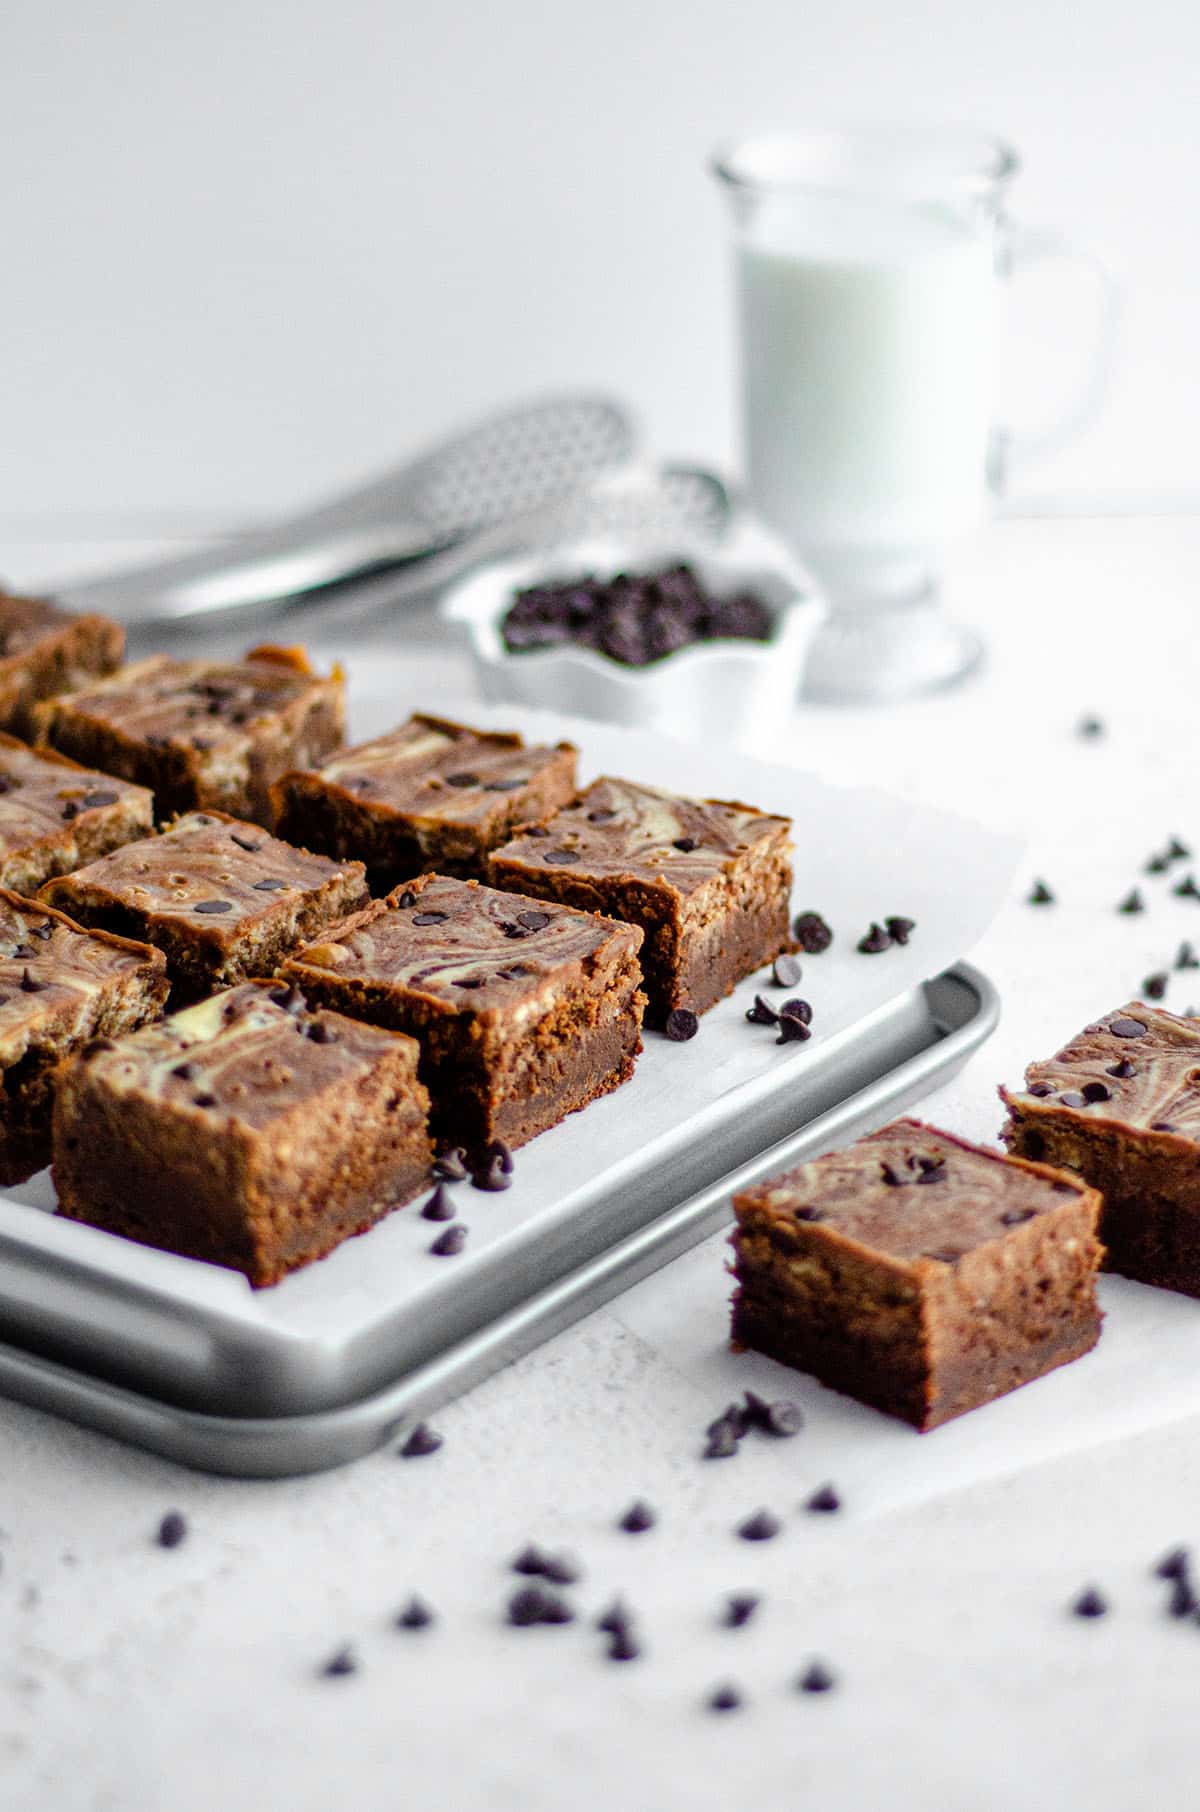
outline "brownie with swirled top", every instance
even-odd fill
[[[415,714],[395,730],[372,741],[340,752],[316,770],[286,773],[271,790],[278,835],[331,856],[356,858],[367,864],[376,893],[426,870],[485,879],[488,853],[510,836],[517,825],[544,820],[574,795],[578,750],[571,743],[530,747],[518,733],[478,730],[429,714]]]
[[[75,615],[59,607],[52,599],[14,595],[0,588],[0,728],[25,738],[33,733],[35,708],[42,701],[88,684],[98,676],[110,674],[119,666],[124,650],[124,629],[113,620],[96,614]]]
[[[58,1083],[54,1116],[54,1175],[60,1214],[153,1246],[242,1271],[255,1288],[269,1285],[370,1227],[425,1186],[432,1158],[427,1121],[428,1097],[416,1074],[417,1050],[412,1039],[306,1006],[297,989],[258,980],[225,991],[125,1038],[96,1041],[65,1066]]]
[[[51,749],[36,750],[0,731],[0,884],[30,898],[46,880],[80,867],[126,843],[150,834],[153,828],[153,795],[146,789],[82,767]]]
[[[647,1024],[662,1025],[676,1008],[701,1013],[729,993],[740,980],[795,945],[788,920],[792,880],[790,820],[735,801],[687,798],[626,780],[604,776],[542,826],[526,827],[491,857],[492,884],[637,924],[646,936],[641,957],[648,999]]]
[[[1042,1163],[1013,1159],[910,1118],[901,1118],[842,1150],[829,1153],[735,1196],[733,1340],[814,1375],[825,1384],[927,1431],[1088,1352],[1100,1336],[1101,1316],[1095,1299],[1095,1276],[1102,1249],[1095,1233],[1101,1198],[1081,1180]]]
[[[642,938],[638,928],[564,906],[497,890],[457,878],[426,874],[376,901],[288,960],[280,971],[313,1002],[409,1033],[421,1041],[421,1074],[432,1096],[434,1131],[444,1145],[463,1147],[477,1161],[495,1140],[518,1147],[629,1078],[638,1052],[644,1000],[638,956]]]
[[[1010,1114],[1001,1136],[1014,1154],[1051,1163],[1077,1174],[1103,1195],[1101,1234],[1107,1248],[1106,1267],[1141,1281],[1200,1298],[1200,1022],[1136,1000],[1090,1024],[1051,1059],[1028,1066],[1024,1087],[999,1090]]]

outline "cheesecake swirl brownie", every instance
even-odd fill
[[[313,1001],[413,1034],[422,1044],[421,1073],[433,1099],[434,1127],[440,1141],[480,1156],[494,1139],[516,1147],[628,1079],[641,1046],[640,930],[587,913],[487,888],[475,882],[427,874],[373,903],[287,962],[281,971]]]
[[[84,768],[51,750],[35,751],[14,738],[0,732],[0,885],[29,896],[50,878],[67,872],[153,831],[153,800],[148,790]]]
[[[661,1025],[676,1007],[702,1012],[731,991],[737,982],[793,945],[789,925],[791,866],[790,821],[737,802],[687,798],[625,780],[606,777],[598,780],[544,826],[525,829],[492,857],[491,876],[496,885],[591,910],[639,925],[645,934],[642,961],[648,998],[647,1023]]]
[[[843,1150],[828,1154],[736,1196],[734,1341],[816,1375],[823,1383],[928,1430],[1089,1351],[1100,1334],[1094,1279],[1102,1250],[1096,1235],[1100,1196],[1080,1181],[1042,1164],[1013,1160],[912,1119],[901,1119]]]
[[[162,955],[142,944],[101,934],[91,936],[62,916],[6,890],[0,890],[0,1184],[9,1185],[22,1181],[49,1162],[51,1110],[56,1065],[94,1037],[118,1035],[160,1015],[169,986]]]
[[[34,710],[38,702],[89,683],[93,678],[111,673],[119,666],[124,651],[124,631],[116,622],[99,615],[72,615],[47,599],[16,596],[0,589],[0,729],[22,736],[33,734]]]
[[[254,825],[211,810],[183,815],[162,833],[128,845],[44,887],[38,896],[86,925],[142,939],[164,951],[172,981],[174,1005],[253,976],[270,975],[289,952],[362,904],[367,894],[362,864],[338,862],[294,848]]]
[[[344,735],[344,684],[340,671],[325,678],[314,671],[302,649],[265,646],[252,649],[241,662],[215,662],[154,655],[126,667],[111,678],[37,708],[38,738],[79,761],[151,788],[159,821],[195,807],[214,807],[270,825],[269,786],[289,768],[319,762],[342,742]]]
[[[427,870],[484,878],[488,853],[507,839],[518,824],[544,819],[571,798],[575,790],[577,750],[570,743],[529,747],[519,734],[482,731],[426,714],[417,714],[391,733],[338,754],[315,771],[288,773],[271,790],[277,831],[282,837],[330,855],[356,857],[388,885]]]
[[[1079,1175],[1103,1195],[1102,1235],[1107,1249],[1107,1267],[1146,1282],[1200,1297],[1200,1022],[1134,1001],[1088,1026],[1052,1059],[1029,1066],[1024,1088],[999,1091],[1010,1113],[1003,1136],[1011,1152],[1058,1165]]]
[[[241,1270],[255,1287],[267,1285],[366,1229],[425,1185],[432,1157],[427,1125],[427,1096],[416,1075],[417,1047],[405,1037],[323,1012],[309,1012],[297,991],[269,982],[252,982],[227,991],[118,1041],[96,1043],[62,1070],[54,1115],[54,1175],[60,1214],[154,1246]]]

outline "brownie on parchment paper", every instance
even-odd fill
[[[485,879],[488,853],[509,838],[517,825],[546,819],[575,793],[577,750],[573,745],[527,746],[519,734],[478,730],[427,714],[416,714],[391,733],[342,752],[313,771],[287,773],[271,789],[277,833],[285,838],[330,855],[365,861],[380,892],[425,870]]]
[[[644,1000],[638,956],[642,938],[638,928],[564,906],[498,891],[464,879],[425,875],[377,900],[287,961],[280,972],[312,1001],[410,1033],[421,1041],[421,1074],[432,1096],[434,1130],[441,1144],[465,1147],[477,1160],[495,1139],[517,1147],[628,1079],[639,1051]]]
[[[118,623],[99,615],[77,615],[67,612],[48,599],[17,596],[0,589],[0,729],[24,737],[33,733],[33,711],[38,702],[87,684],[99,676],[112,673],[119,666],[124,652],[124,631]]]
[[[166,956],[175,1006],[250,977],[270,975],[288,953],[361,905],[368,898],[362,864],[338,862],[291,847],[255,825],[215,811],[185,813],[160,834],[127,845],[69,875],[47,882],[38,896],[86,925],[140,939],[161,949]]]
[[[1046,1165],[1016,1160],[908,1118],[735,1196],[733,1340],[815,1375],[821,1382],[927,1431],[1090,1351],[1101,1331],[1094,1284],[1102,1249],[1095,1233],[1101,1197],[1086,1184]]]
[[[50,749],[37,750],[0,731],[0,885],[31,897],[46,880],[84,865],[126,843],[149,834],[153,831],[153,801],[149,790],[85,768]]]
[[[82,931],[64,916],[5,889],[0,891],[0,1185],[20,1183],[49,1162],[52,1095],[56,1065],[97,1036],[114,1037],[158,1016],[166,1000],[168,982],[162,954],[138,942]]]
[[[1027,1068],[1024,1089],[1000,1089],[1010,1116],[1002,1135],[1013,1154],[1043,1160],[1078,1174],[1104,1197],[1100,1231],[1107,1250],[1106,1267],[1141,1281],[1200,1297],[1200,1022],[1135,1001],[1089,1025],[1051,1060]]]
[[[63,1068],[54,1113],[54,1175],[60,1214],[160,1248],[241,1270],[255,1287],[267,1286],[368,1228],[427,1184],[432,1155],[427,1122],[428,1097],[417,1077],[417,1048],[411,1039],[330,1013],[309,1011],[298,993],[275,982],[250,982],[218,994],[113,1044],[94,1045]]]
[[[793,945],[789,923],[791,864],[790,821],[737,802],[682,797],[629,781],[605,777],[598,780],[543,826],[524,829],[493,855],[489,872],[494,885],[604,914],[641,926],[645,936],[641,959],[648,999],[647,1023],[660,1027],[677,1007],[702,1012],[733,990],[736,983]]]
[[[271,826],[269,788],[288,769],[321,761],[344,741],[344,680],[340,670],[323,677],[313,670],[303,649],[266,646],[251,649],[241,662],[220,662],[153,655],[128,666],[109,679],[37,707],[37,739],[84,763],[151,788],[159,822],[190,809],[212,807]]]

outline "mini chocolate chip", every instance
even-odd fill
[[[23,943],[18,943],[11,952],[12,959],[28,959],[35,957],[35,952],[27,945]]]
[[[1089,1103],[1097,1103],[1111,1099],[1111,1092],[1106,1085],[1095,1079],[1085,1084],[1081,1092],[1085,1100]]]
[[[638,1498],[626,1510],[618,1520],[617,1526],[624,1532],[632,1534],[639,1534],[647,1531],[654,1527],[657,1521],[656,1514],[649,1504]]]
[[[797,1689],[808,1694],[820,1694],[832,1690],[836,1684],[836,1675],[821,1660],[813,1660],[797,1680]]]
[[[906,917],[898,916],[889,916],[884,920],[885,928],[893,943],[903,946],[907,944],[912,931],[916,928],[916,922]]]
[[[1000,1217],[1001,1224],[1008,1226],[1022,1224],[1035,1217],[1037,1211],[1032,1208],[1018,1208],[1005,1211]]]
[[[172,1068],[171,1075],[182,1080],[194,1080],[200,1072],[200,1067],[197,1063],[190,1061],[184,1061]]]
[[[305,1027],[305,1034],[309,1040],[317,1044],[328,1045],[338,1042],[338,1033],[326,1020],[318,1018],[310,1022]]]
[[[1137,1074],[1136,1068],[1129,1059],[1123,1058],[1115,1064],[1107,1068],[1106,1073],[1116,1078],[1125,1079],[1131,1078]]]
[[[529,931],[518,923],[500,921],[499,928],[505,937],[511,939],[522,939],[530,935]]]
[[[935,1163],[923,1162],[920,1173],[915,1179],[917,1184],[922,1185],[937,1184],[943,1182],[947,1175],[944,1160]]]
[[[413,1428],[405,1441],[398,1451],[399,1458],[427,1457],[438,1451],[443,1444],[443,1437],[424,1421],[419,1421]]]
[[[433,1611],[418,1597],[414,1595],[395,1617],[394,1622],[396,1628],[408,1631],[416,1631],[429,1627],[435,1620]]]
[[[780,1532],[781,1522],[766,1508],[757,1511],[737,1525],[736,1533],[743,1541],[760,1542],[772,1539]]]
[[[562,865],[573,864],[579,861],[579,855],[577,851],[563,847],[546,852],[544,859],[547,864],[554,865]]]
[[[45,991],[49,984],[35,979],[27,967],[23,971],[20,986],[22,991],[29,993]]]
[[[725,1603],[719,1620],[722,1626],[728,1628],[742,1628],[753,1618],[760,1601],[756,1595],[748,1593],[730,1594]]]
[[[557,1594],[549,1592],[537,1584],[520,1588],[509,1600],[506,1615],[508,1623],[515,1627],[532,1627],[540,1624],[559,1625],[573,1621],[574,1614],[569,1605]]]
[[[1159,1121],[1151,1123],[1150,1130],[1168,1133],[1174,1133],[1177,1129],[1174,1124],[1166,1121]]]
[[[883,953],[891,947],[892,941],[889,935],[880,924],[873,921],[868,931],[858,942],[856,947],[859,952],[867,954]]]
[[[780,1013],[777,1023],[778,1035],[775,1042],[780,1045],[790,1042],[804,1042],[811,1038],[811,1029],[808,1023],[796,1013],[785,1012]]]
[[[1173,887],[1172,892],[1176,897],[1185,898],[1200,898],[1200,890],[1193,875],[1191,873]]]
[[[898,1187],[903,1185],[905,1179],[898,1175],[890,1164],[884,1160],[881,1164],[881,1179],[884,1184],[890,1187]]]
[[[233,832],[230,839],[239,847],[248,853],[254,853],[262,847],[261,840],[255,840],[237,833]]]
[[[430,1254],[441,1256],[455,1256],[461,1253],[467,1240],[468,1228],[459,1222],[446,1229],[429,1247]]]
[[[707,1434],[706,1445],[702,1452],[702,1458],[709,1460],[732,1457],[737,1453],[740,1439],[744,1431],[730,1417],[723,1417],[710,1424]]]
[[[1078,1617],[1091,1619],[1100,1617],[1106,1614],[1109,1608],[1108,1602],[1097,1588],[1091,1585],[1082,1591],[1070,1607],[1073,1614]]]
[[[1049,887],[1040,879],[1035,881],[1030,893],[1027,897],[1027,903],[1031,905],[1046,905],[1055,903],[1055,896]]]
[[[398,908],[405,909],[410,908],[415,905],[417,896],[410,890],[405,889],[399,896],[397,903]]]
[[[775,1009],[760,995],[755,995],[754,1005],[746,1011],[745,1018],[751,1023],[763,1025],[774,1025],[778,1019],[778,1015]]]
[[[468,772],[459,772],[454,774],[446,776],[446,784],[456,788],[466,788],[476,786],[480,784],[478,775]]]
[[[518,1554],[511,1564],[511,1570],[527,1576],[541,1576],[544,1564],[544,1555],[535,1545],[530,1544]]]
[[[434,909],[415,913],[412,922],[415,926],[422,927],[439,924],[446,922],[449,916],[446,912]]]
[[[518,777],[516,778],[501,778],[485,783],[484,790],[492,792],[507,792],[517,790],[528,783],[528,777]]]
[[[517,923],[530,932],[542,929],[551,922],[552,915],[548,912],[537,910],[526,910],[517,914]]]
[[[707,1699],[708,1709],[720,1713],[730,1712],[739,1708],[742,1703],[741,1695],[737,1688],[728,1682],[713,1689]]]
[[[346,1677],[355,1674],[359,1666],[355,1652],[348,1644],[338,1650],[321,1665],[320,1672],[323,1677],[332,1678]]]
[[[156,1538],[158,1546],[171,1550],[181,1545],[186,1538],[188,1531],[187,1523],[183,1514],[177,1511],[170,1511],[163,1516],[159,1525]]]
[[[822,1211],[811,1205],[800,1205],[794,1211],[794,1218],[799,1221],[811,1223],[822,1221],[825,1217]]]
[[[1046,1082],[1039,1082],[1030,1085],[1026,1092],[1030,1095],[1039,1098],[1047,1097],[1053,1093],[1052,1085]]]
[[[1182,1574],[1173,1581],[1171,1594],[1168,1603],[1168,1615],[1177,1619],[1194,1616],[1200,1605],[1190,1580],[1186,1574]]]
[[[496,1139],[489,1144],[487,1152],[488,1158],[497,1162],[506,1174],[512,1174],[514,1167],[514,1159],[510,1147],[502,1140]]]
[[[1166,855],[1157,854],[1150,857],[1144,865],[1143,872],[1149,875],[1160,875],[1167,872],[1171,863]]]
[[[1173,967],[1178,970],[1200,968],[1200,958],[1197,957],[1192,944],[1186,940],[1180,944]]]
[[[596,1620],[595,1627],[600,1631],[614,1636],[629,1631],[633,1621],[628,1610],[618,1597]]]
[[[252,884],[254,889],[258,891],[283,891],[288,889],[294,884],[280,878],[266,877]]]
[[[1148,999],[1155,1001],[1163,999],[1166,995],[1169,978],[1166,971],[1153,973],[1145,978],[1142,985],[1142,989]]]
[[[690,836],[684,836],[673,840],[673,848],[684,853],[690,853],[700,846],[698,840]]]
[[[234,910],[233,903],[229,901],[217,899],[198,901],[191,909],[194,913],[208,915],[223,914]]]
[[[627,1629],[613,1634],[607,1651],[607,1659],[622,1663],[640,1658],[641,1651],[635,1639]]]
[[[194,1105],[201,1108],[208,1108],[216,1105],[217,1098],[214,1094],[207,1092],[201,1092],[194,1095],[192,1099]]]
[[[512,1181],[511,1167],[506,1170],[498,1158],[492,1157],[484,1165],[472,1171],[471,1180],[474,1187],[483,1191],[500,1192],[510,1188]]]
[[[1156,1563],[1153,1569],[1154,1575],[1165,1580],[1175,1580],[1186,1576],[1190,1568],[1190,1550],[1182,1545],[1171,1550]]]
[[[841,1500],[835,1488],[827,1483],[812,1493],[805,1503],[804,1508],[811,1513],[822,1514],[833,1514],[841,1510]]]
[[[945,1248],[926,1251],[920,1255],[937,1262],[953,1266],[957,1264],[965,1254],[962,1250],[955,1248]]]
[[[453,1148],[441,1154],[434,1160],[432,1171],[434,1178],[448,1182],[459,1182],[467,1180],[468,1172],[462,1148]]]
[[[453,985],[461,989],[471,990],[480,989],[486,985],[484,978],[467,978],[454,979]]]
[[[1105,727],[1102,721],[1098,717],[1086,716],[1079,721],[1075,732],[1081,739],[1090,740],[1095,740],[1100,738],[1104,735]]]
[[[1145,911],[1145,905],[1139,889],[1134,888],[1120,901],[1116,909],[1119,913],[1127,915],[1139,914]]]
[[[614,809],[598,808],[587,812],[588,821],[594,823],[606,823],[616,819],[617,813]]]
[[[1125,1039],[1144,1036],[1148,1029],[1146,1024],[1131,1017],[1119,1016],[1109,1022],[1108,1029],[1112,1035]]]
[[[697,1033],[699,1028],[699,1019],[695,1012],[685,1007],[676,1007],[668,1014],[664,1027],[665,1036],[671,1041],[676,1042],[690,1041]]]
[[[1172,837],[1166,851],[1169,861],[1188,859],[1192,853],[1191,849],[1176,837]]]
[[[813,1014],[811,1004],[802,998],[796,997],[784,1001],[779,1008],[780,1017],[791,1017],[799,1019],[806,1025],[811,1024]]]
[[[119,795],[116,791],[107,789],[93,789],[88,791],[83,795],[81,803],[85,809],[97,809],[117,803]]]
[[[457,1211],[440,1181],[421,1209],[422,1217],[430,1221],[441,1222],[453,1220]]]
[[[303,993],[296,984],[292,983],[270,991],[268,998],[286,1012],[294,1014],[304,1010],[306,1005]]]
[[[1059,1104],[1074,1109],[1082,1108],[1087,1105],[1084,1095],[1077,1091],[1067,1091],[1059,1095]]]
[[[47,941],[54,935],[54,922],[47,920],[35,926],[27,926],[28,933],[42,941]]]
[[[833,932],[818,912],[806,911],[795,916],[792,927],[793,934],[805,954],[816,955],[828,950],[833,938]]]
[[[541,839],[548,838],[551,834],[550,829],[544,825],[537,824],[528,826],[524,828],[524,833],[527,837]]]
[[[790,1438],[799,1433],[803,1426],[803,1415],[798,1405],[790,1400],[778,1400],[768,1404],[765,1415],[760,1424],[764,1432],[776,1438]]]
[[[577,1583],[580,1577],[580,1568],[564,1554],[543,1555],[540,1571],[542,1577],[554,1584],[565,1586]]]
[[[792,988],[800,982],[802,975],[801,965],[795,957],[786,953],[775,957],[772,966],[772,980],[774,985],[783,988]]]

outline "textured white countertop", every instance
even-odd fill
[[[747,1444],[734,1462],[704,1465],[696,1457],[703,1424],[750,1381],[811,1401],[817,1387],[761,1360],[725,1352],[718,1239],[437,1415],[445,1446],[419,1462],[383,1453],[339,1473],[262,1485],[203,1477],[0,1400],[0,1806],[7,1812],[197,1812],[254,1805],[300,1812],[409,1806],[514,1812],[822,1807],[948,1812],[1195,1805],[1194,1708],[1200,1683],[1200,1625],[1168,1620],[1150,1566],[1167,1546],[1200,1537],[1200,1415],[889,1513],[807,1517],[797,1506],[825,1477],[817,1429],[789,1442]],[[1130,993],[1189,936],[1200,945],[1200,907],[1146,881],[1151,910],[1129,919],[1112,910],[1150,852],[1176,833],[1200,849],[1196,748],[1200,519],[1008,521],[961,562],[956,601],[989,635],[989,667],[969,688],[889,712],[798,714],[791,746],[771,753],[841,778],[879,781],[1029,831],[1028,877],[1044,875],[1060,903],[1039,913],[1015,895],[973,956],[999,983],[1006,1011],[999,1033],[923,1111],[965,1135],[994,1138],[1000,1119],[994,1084]],[[515,1631],[502,1626],[507,1560],[529,1539],[576,1554],[584,1569],[574,1627]],[[0,544],[0,572],[26,584],[104,560],[104,548]],[[646,1654],[626,1667],[609,1664],[589,1619],[619,1591],[636,1611]],[[458,661],[427,646],[414,652],[414,680],[462,691]],[[762,1503],[784,1517],[780,1538],[754,1547],[734,1539],[733,1524]],[[761,1591],[760,1613],[739,1632],[716,1626],[723,1593]],[[1093,1579],[1112,1595],[1113,1614],[1092,1623],[1065,1614],[1078,1588]],[[436,1626],[417,1635],[390,1628],[394,1611],[416,1590],[437,1610]],[[791,1684],[813,1654],[837,1669],[837,1691],[808,1697]],[[613,1525],[634,1495],[655,1505],[658,1526],[635,1539]],[[718,1717],[701,1708],[708,1689],[729,1678],[746,1696],[741,1711]],[[362,1665],[347,1679],[318,1679],[321,1659],[350,1641]],[[191,1533],[175,1552],[153,1544],[160,1516],[182,1509]],[[1167,1004],[1181,1010],[1200,998],[1200,977],[1173,975]],[[1105,719],[1107,736],[1087,743],[1073,732],[1085,712]]]

